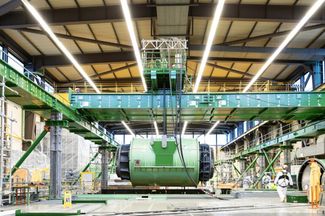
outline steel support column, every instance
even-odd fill
[[[108,170],[109,154],[108,150],[106,146],[106,141],[101,148],[100,146],[101,158],[101,188],[102,190],[107,188],[108,180]]]
[[[241,159],[239,159],[239,170],[241,173],[244,172],[246,167],[245,168],[246,163],[245,165],[245,160]]]
[[[264,150],[262,150],[262,151],[267,162],[269,165],[271,162],[271,161],[266,151]],[[273,166],[270,167],[273,175],[277,175],[276,174],[275,170]]]
[[[315,63],[312,68],[313,68],[313,87],[316,88],[322,84],[324,79],[325,78],[321,75],[323,74],[322,67],[322,62],[319,61]]]
[[[291,148],[286,148],[283,150],[284,156],[284,164],[288,166],[288,170],[286,171],[291,172]],[[285,144],[284,145],[288,147],[290,144],[291,143],[287,141],[283,143]]]
[[[62,139],[61,135],[62,129],[60,126],[51,126],[50,129],[50,199],[60,199],[61,197],[61,190],[62,170]],[[62,114],[54,111],[51,114],[51,120],[55,121],[60,120],[62,120]]]
[[[258,162],[259,166],[258,175],[259,177],[263,175],[264,175],[264,171],[266,166],[265,159],[264,155],[261,153],[259,153],[259,157]]]

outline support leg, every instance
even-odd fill
[[[50,129],[50,199],[60,199],[61,197],[61,189],[62,173],[62,139],[61,135],[62,129],[60,126],[51,126]],[[51,120],[62,120],[62,113],[52,112],[51,116]]]
[[[285,148],[283,152],[284,152],[284,165],[285,163],[288,167],[288,170],[287,171],[291,173],[291,149],[289,148]],[[286,147],[287,146],[291,145],[289,143],[285,143]]]
[[[103,145],[104,146],[100,148],[101,156],[101,188],[102,190],[107,188],[108,180],[108,170],[109,154],[108,149]]]

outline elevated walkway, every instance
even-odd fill
[[[44,90],[41,86],[13,68],[4,61],[0,60],[0,78],[5,78],[6,86],[10,87],[13,90],[6,90],[5,95],[7,99],[14,102],[19,105],[25,110],[29,110],[38,114],[45,119],[50,120],[51,111],[56,111],[63,114],[63,122],[53,122],[49,121],[49,124],[61,124],[70,131],[79,135],[98,144],[102,144],[104,140],[112,147],[118,146],[117,142],[113,140],[113,136],[97,124],[86,118],[75,109],[69,106],[64,102],[55,97],[54,95]]]
[[[289,142],[301,140],[307,138],[311,138],[324,133],[325,131],[325,121],[318,121],[309,124],[301,128],[284,134],[275,138],[269,140],[261,144],[249,148],[234,155],[233,158],[234,159],[242,158],[252,154],[255,154],[271,148],[278,147],[276,148],[283,146],[284,141],[285,142]]]

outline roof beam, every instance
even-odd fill
[[[76,8],[65,8],[59,9],[41,10],[39,11],[44,18],[51,25],[60,25],[83,24],[99,23],[110,22],[114,22],[123,21],[124,17],[120,5],[112,5],[110,6],[84,7]],[[1,17],[0,24],[0,28],[18,28],[37,27],[38,23],[34,20],[32,16],[25,11],[12,11]],[[156,8],[149,8],[144,4],[133,4],[130,8],[130,10],[134,19],[147,19],[152,17],[156,17]]]
[[[81,64],[93,64],[125,62],[131,62],[136,61],[133,52],[126,51],[127,52],[117,52],[99,53],[79,54],[75,55],[78,60]],[[296,54],[295,59],[277,59],[273,64],[300,64],[313,62],[322,60],[325,53],[325,49],[294,48],[288,48],[284,49],[283,53],[290,54]],[[70,63],[64,56],[60,55],[55,55],[53,56],[34,56],[34,63],[36,68],[47,67],[54,67],[61,66],[70,65]],[[226,52],[255,53],[260,53],[271,54],[275,48],[249,47],[218,46],[213,46],[214,51]],[[235,62],[261,63],[265,62],[265,58],[256,58],[234,57],[209,57],[209,61]],[[193,56],[189,55],[188,60],[198,61],[202,58],[199,56]],[[194,45],[193,48],[199,49],[196,51],[201,51],[203,46],[199,45]],[[305,59],[306,54],[313,56],[306,61]],[[109,71],[104,73],[110,73]]]
[[[105,41],[100,40],[96,39],[92,39],[88,38],[75,36],[63,34],[58,33],[54,33],[57,37],[71,40],[76,40],[78,41],[90,43],[102,45],[115,47],[122,48],[127,48],[132,49],[132,46],[131,46],[124,44],[117,43]],[[27,28],[23,28],[18,30],[25,32],[26,32],[43,35],[46,35],[46,33],[40,30]]]
[[[247,73],[237,70],[234,70],[236,69],[226,67],[211,63],[208,62],[207,65],[212,67],[228,71],[244,76],[251,77],[255,76],[253,74]],[[269,79],[261,77],[260,79],[263,80],[269,80]]]
[[[255,53],[272,54],[276,49],[276,47],[260,47],[240,46],[228,46],[218,45],[214,45],[211,47],[211,51],[226,52],[250,53]],[[284,54],[301,55],[324,56],[325,54],[325,49],[313,48],[286,48],[280,53]],[[203,51],[205,46],[206,45],[195,45],[191,44],[190,46],[189,44],[189,49],[193,51]]]
[[[233,41],[223,43],[223,45],[216,45],[212,46],[211,51],[239,52],[248,52],[267,53],[271,53],[276,49],[269,47],[250,47],[246,46],[244,47],[239,47],[223,46],[226,45],[230,45],[247,42],[254,40],[269,38],[275,36],[280,36],[285,35],[290,31],[285,31],[264,35],[258,36],[250,38]],[[127,48],[131,49],[132,47],[128,45],[105,41],[75,36],[57,33],[56,34],[57,37],[67,39],[80,41],[90,43],[108,46],[123,48]],[[321,55],[321,56],[325,55],[325,49],[297,49],[288,48],[284,50],[283,49],[283,53],[292,54],[302,54]],[[37,34],[45,35],[44,31],[39,30],[26,28],[22,28],[20,31],[32,33]],[[189,45],[189,50],[204,50],[204,45],[198,45],[193,44]],[[309,25],[308,30],[310,30],[318,28],[325,27],[325,23],[320,25],[310,26]]]
[[[309,8],[309,6],[293,5],[272,5],[240,4],[227,4],[224,6],[223,19],[226,20],[240,20],[247,21],[251,20],[256,21],[279,22],[298,22],[305,13]],[[197,7],[191,7],[190,10],[189,15],[195,17],[199,17],[203,18],[212,17],[214,12],[215,4],[201,4]],[[325,9],[320,9],[318,13],[310,20],[310,23],[325,23]]]
[[[4,44],[6,46],[15,53],[17,58],[21,60],[21,61],[25,63],[30,62],[31,62],[32,57],[9,36],[2,30],[0,30],[0,44]]]
[[[133,52],[111,52],[109,53],[100,53],[80,54],[74,55],[80,64],[106,64],[126,62],[135,62],[135,57],[133,56]],[[54,55],[50,56],[34,56],[34,64],[36,69],[44,67],[54,67],[67,66],[72,64],[63,56],[59,55]],[[245,58],[223,57],[210,57],[209,61],[230,62],[234,62],[257,63],[261,63],[265,62],[265,58]],[[273,62],[273,64],[302,64],[311,63],[316,60],[300,60],[282,59],[278,59]],[[189,56],[187,60],[194,61],[200,61],[201,57],[197,56]]]
[[[18,7],[21,3],[21,0],[10,0],[10,1],[4,4],[0,7],[0,16],[2,16],[13,10]]]
[[[272,5],[236,4],[226,4],[224,10],[222,19],[227,20],[249,20],[275,22],[297,22],[309,8],[308,6],[294,5]],[[111,6],[85,7],[44,10],[40,10],[41,13],[50,25],[55,25],[84,24],[110,22],[123,21],[123,15],[119,5],[113,5]],[[0,28],[21,28],[34,27],[39,26],[30,15],[24,11],[12,11],[1,17],[0,24]],[[133,19],[150,19],[157,16],[156,9],[155,7],[150,7],[146,4],[132,4],[130,7]],[[196,6],[190,7],[189,16],[207,19],[210,19],[213,15],[215,4],[205,4],[201,3]],[[325,23],[325,10],[321,10],[309,21],[312,23]]]
[[[141,86],[141,80],[138,78],[120,78],[117,80],[113,79],[94,80],[95,83],[99,85],[114,86],[117,84],[119,86],[121,85],[130,86],[130,83]],[[247,82],[251,80],[249,78],[245,79],[237,78],[227,78],[211,77],[210,80],[210,84],[222,84],[225,82],[229,83],[233,82],[237,84],[238,86],[238,82]],[[80,86],[84,86],[85,81],[77,80],[78,81],[64,82],[56,82],[57,87],[69,87],[73,84],[76,85],[80,84]],[[208,83],[209,81],[209,77],[203,77],[202,79],[202,83]]]
[[[271,38],[278,37],[286,35],[290,33],[290,29],[289,31],[283,31],[260,35],[251,37],[247,37],[247,38],[230,41],[218,44],[219,45],[233,45],[250,42],[260,40]],[[302,28],[300,32],[308,31],[317,29],[321,28],[325,28],[325,24],[319,24],[315,25],[309,26]]]
[[[135,61],[134,53],[132,52],[110,52],[108,53],[98,53],[80,54],[74,55],[80,64],[92,64],[109,63],[128,62]],[[35,68],[48,67],[55,67],[71,65],[71,64],[64,56],[60,55],[54,55],[50,56],[34,56],[34,62]]]
[[[117,68],[110,70],[102,72],[98,72],[98,74],[90,76],[92,78],[96,78],[96,77],[110,74],[121,71],[127,69],[131,68],[132,67],[137,66],[137,63],[131,63],[133,64],[128,64],[128,65]],[[80,81],[84,81],[82,78],[81,80],[77,80]]]

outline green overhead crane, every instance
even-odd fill
[[[182,94],[181,100],[182,114],[182,119],[190,121],[215,121],[228,119],[228,121],[263,120],[310,120],[322,118],[325,114],[325,92],[262,92],[260,93],[203,93],[191,94],[193,93]],[[166,95],[158,93],[130,94],[104,94],[70,93],[70,99],[72,107],[85,113],[92,118],[103,121],[121,121],[127,116],[130,121],[148,121],[152,118],[151,111],[154,117],[158,120],[163,120],[163,114],[164,100],[167,111],[167,115],[170,119],[176,113],[171,110],[175,107],[177,96],[168,94]],[[123,109],[123,116],[121,111]]]

